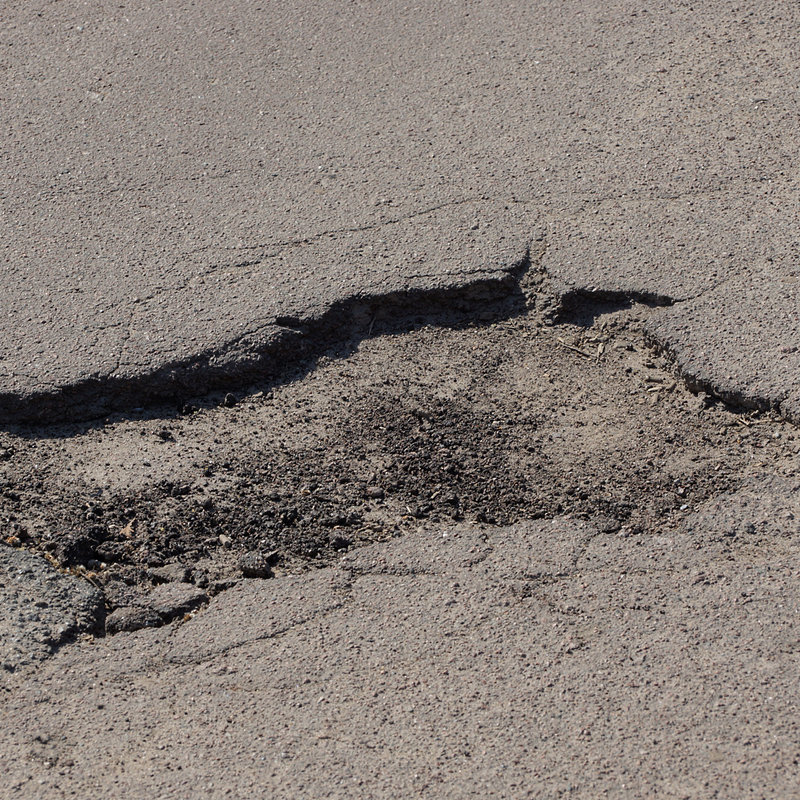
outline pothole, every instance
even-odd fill
[[[537,517],[566,516],[592,520],[603,531],[620,535],[658,533],[677,528],[701,503],[735,488],[752,471],[780,472],[799,450],[793,427],[769,415],[741,414],[685,389],[667,358],[645,344],[643,325],[651,309],[634,301],[605,298],[570,306],[554,317],[545,303],[526,311],[516,298],[505,307],[487,306],[481,321],[465,312],[432,325],[422,312],[410,320],[373,313],[368,321],[372,337],[342,343],[298,367],[294,379],[240,396],[206,400],[182,415],[162,411],[90,425],[18,430],[2,435],[0,510],[8,542],[45,552],[63,568],[81,574],[103,590],[109,611],[150,607],[155,587],[168,585],[187,602],[224,590],[241,578],[300,571],[333,562],[353,547],[398,536],[421,525],[502,525]]]

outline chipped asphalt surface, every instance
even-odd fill
[[[690,388],[747,409],[771,410],[792,422],[800,420],[800,346],[796,178],[800,9],[785,4],[584,2],[407,4],[260,4],[240,1],[221,8],[215,3],[76,7],[46,2],[5,8],[0,61],[7,114],[0,185],[5,335],[0,343],[0,413],[6,428],[23,419],[50,423],[186,400],[210,390],[247,387],[255,375],[279,375],[289,354],[335,339],[336,329],[402,302],[467,303],[513,291],[534,273],[555,297],[627,300],[652,306],[645,330]],[[784,475],[749,476],[739,487],[703,502],[680,529],[626,537],[578,519],[529,520],[512,526],[427,524],[401,538],[352,550],[331,567],[269,581],[243,580],[195,615],[193,605],[162,609],[169,626],[94,639],[97,597],[85,582],[55,572],[38,556],[2,549],[3,657],[16,667],[4,674],[1,794],[10,797],[395,797],[715,797],[795,796],[798,777],[797,648],[800,482],[788,467]]]

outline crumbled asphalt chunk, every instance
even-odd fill
[[[240,560],[240,566],[243,576],[247,578],[267,578],[272,577],[272,570],[270,565],[268,556],[258,552],[250,552],[243,555]]]
[[[159,567],[163,565],[165,558],[164,554],[158,551],[148,551],[145,555],[145,563],[150,567]]]
[[[102,631],[105,615],[105,610],[100,592],[86,581],[74,576],[59,573],[42,556],[0,545],[0,669],[11,671],[44,659],[62,644],[83,633],[96,633]]]
[[[205,570],[197,569],[192,571],[191,576],[191,582],[201,589],[207,588],[209,584],[209,579],[208,574]]]
[[[154,583],[159,584],[174,582],[180,583],[189,581],[190,572],[189,568],[182,564],[177,563],[173,563],[149,570],[148,573]]]
[[[117,562],[123,560],[131,554],[131,548],[129,544],[121,542],[108,541],[103,543],[96,548],[96,554],[99,559],[104,562],[111,563]]]
[[[135,606],[141,606],[146,604],[146,594],[136,587],[131,585],[117,577],[113,577],[106,580],[103,585],[103,591],[107,608],[116,609],[120,607]]]
[[[153,628],[161,626],[163,622],[161,615],[151,608],[140,606],[119,607],[109,614],[106,620],[106,633],[111,635],[123,632],[130,632],[146,628]]]
[[[201,589],[190,584],[173,582],[157,586],[147,598],[147,605],[160,615],[161,619],[168,622],[175,618],[191,612],[195,610],[208,601],[208,595]]]
[[[214,595],[227,590],[235,586],[239,583],[239,579],[233,578],[224,578],[213,582],[210,587],[209,594]]]

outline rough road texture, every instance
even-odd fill
[[[111,635],[64,649],[36,672],[20,666],[7,688],[0,751],[11,766],[0,779],[0,793],[15,797],[66,796],[216,797],[265,793],[281,797],[615,796],[750,797],[768,786],[790,796],[797,781],[797,545],[800,528],[799,436],[793,426],[769,414],[739,414],[684,390],[665,359],[644,345],[644,329],[657,308],[584,302],[558,312],[559,322],[533,312],[448,327],[423,322],[408,332],[387,333],[380,318],[370,339],[325,353],[295,379],[229,406],[208,404],[188,415],[152,414],[94,424],[21,429],[2,438],[0,513],[15,543],[47,550],[104,589]],[[155,608],[180,580],[185,595],[214,594],[208,609],[165,627]],[[240,556],[276,554],[275,580],[241,580]]]
[[[755,554],[747,536],[730,545],[727,526],[707,521],[701,511],[689,534],[624,538],[577,522],[554,520],[493,531],[477,527],[422,531],[397,543],[363,549],[334,568],[300,579],[244,583],[216,600],[205,614],[173,633],[144,632],[68,651],[6,703],[14,725],[2,726],[0,746],[9,759],[0,782],[6,796],[220,797],[255,793],[278,797],[599,797],[740,797],[795,794],[797,771],[797,663],[798,557],[796,540],[783,538]]]
[[[754,797],[795,795],[798,783],[797,632],[800,514],[800,344],[796,184],[800,6],[776,2],[629,3],[625,2],[325,3],[68,4],[39,1],[0,8],[2,335],[0,347],[0,520],[5,562],[0,795],[12,797],[559,797]]]
[[[3,11],[2,86],[7,121],[2,136],[3,268],[0,279],[8,335],[0,344],[0,406],[6,418],[89,417],[113,407],[135,407],[240,380],[258,367],[269,373],[287,332],[342,302],[415,288],[432,291],[500,277],[523,257],[535,223],[548,227],[547,270],[561,286],[694,301],[652,327],[692,378],[722,394],[795,413],[798,387],[797,191],[793,142],[798,111],[797,6],[761,1],[752,10],[727,1],[652,5],[556,0],[528,5],[495,0],[470,4],[318,3],[291,6],[241,1],[220,10],[212,3],[74,7],[58,3],[9,4]]]
[[[343,548],[412,531],[424,520],[440,524],[463,520],[506,525],[522,519],[570,514],[588,520],[604,517],[608,529],[649,532],[680,526],[689,510],[760,472],[794,475],[800,441],[792,427],[771,416],[741,416],[684,390],[668,359],[644,345],[644,329],[655,311],[643,306],[585,303],[559,313],[560,323],[544,313],[497,305],[483,324],[452,310],[405,320],[408,332],[391,333],[395,320],[376,317],[372,337],[329,349],[282,384],[255,391],[231,406],[207,402],[189,414],[166,410],[94,424],[28,428],[0,437],[0,517],[9,527],[12,542],[45,551],[66,569],[86,569],[89,579],[102,586],[109,609],[147,606],[154,583],[186,581],[212,593],[241,577],[241,559],[268,559],[279,573],[334,562]]]

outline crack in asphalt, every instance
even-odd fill
[[[574,288],[559,292],[551,289],[554,320],[561,321],[578,318],[582,312],[588,316],[605,314],[604,305],[617,306],[636,303],[652,309],[669,308],[697,300],[717,291],[734,278],[727,277],[693,295],[681,297],[629,289],[612,290],[608,289]],[[797,421],[782,405],[791,394],[786,391],[774,393],[768,396],[756,393],[748,394],[745,389],[739,390],[723,389],[711,379],[699,377],[683,363],[674,346],[664,340],[649,324],[644,329],[646,343],[660,352],[672,362],[676,375],[690,391],[696,394],[703,393],[734,408],[757,410],[762,412],[773,411],[791,423]],[[545,268],[540,268],[540,273],[549,281],[556,284]]]
[[[476,316],[493,304],[525,294],[521,280],[528,271],[549,284],[548,289],[533,288],[537,304],[553,307],[556,321],[583,312],[593,313],[593,306],[636,303],[652,308],[665,308],[697,300],[717,291],[733,278],[725,277],[693,295],[679,296],[637,289],[562,288],[543,265],[550,242],[544,232],[534,253],[529,248],[522,262],[505,267],[473,269],[459,274],[462,285],[371,294],[357,293],[282,325],[281,318],[265,318],[224,342],[149,370],[131,361],[127,349],[132,337],[134,320],[142,313],[143,304],[133,304],[127,322],[119,322],[101,329],[124,328],[115,365],[107,374],[95,373],[65,385],[47,381],[47,389],[23,396],[10,390],[0,395],[0,421],[7,424],[22,423],[47,424],[56,421],[81,421],[109,414],[179,402],[215,391],[234,391],[265,379],[277,382],[301,361],[313,356],[322,348],[371,337],[373,331],[356,331],[355,314],[358,307],[371,306],[373,322],[378,311],[391,311],[407,315],[414,309],[435,318],[447,316],[449,304],[469,305],[468,313]],[[765,410],[780,407],[782,398],[754,397],[723,390],[688,373],[673,350],[650,329],[648,341],[672,359],[679,377],[692,391],[702,391],[726,403]],[[367,231],[429,215],[444,208],[484,202],[498,198],[483,196],[450,201],[393,218],[359,226],[327,230],[310,236],[277,243],[275,252],[337,235]],[[257,266],[273,253],[265,253],[226,268]],[[421,272],[407,276],[411,279],[438,278],[437,273]],[[191,277],[184,287],[218,269],[220,265]],[[255,244],[233,250],[261,250],[269,245]],[[16,372],[12,375],[32,379],[32,375]],[[162,292],[147,296],[145,304]]]
[[[635,188],[629,190],[624,194],[612,194],[597,198],[586,198],[585,208],[594,208],[601,205],[639,203],[650,203],[671,202],[704,198],[728,194],[741,193],[745,188],[766,185],[771,181],[771,187],[784,189],[795,192],[795,187],[787,180],[782,181],[775,175],[770,175],[762,179],[729,180],[717,186],[709,186],[688,191],[669,194],[655,194],[646,190],[640,191]]]
[[[198,665],[208,662],[254,643],[277,639],[316,620],[324,618],[346,606],[352,598],[352,593],[349,589],[344,598],[324,608],[319,609],[299,619],[266,633],[257,635],[244,640],[237,641],[211,652],[196,656],[181,656],[177,655],[167,656],[161,664],[165,663],[174,666]]]
[[[399,321],[405,315],[408,325],[413,325],[413,315],[426,315],[443,325],[453,306],[468,306],[472,315],[521,294],[520,279],[530,266],[530,256],[528,252],[520,262],[495,270],[474,270],[463,274],[464,283],[458,286],[402,290],[372,295],[356,294],[336,302],[305,319],[298,319],[295,327],[280,326],[278,317],[251,327],[228,341],[188,357],[163,364],[155,370],[127,376],[118,375],[124,363],[124,353],[109,375],[90,377],[65,386],[53,385],[53,391],[24,396],[11,392],[0,393],[0,418],[5,424],[22,422],[43,424],[96,418],[112,412],[181,401],[217,390],[230,391],[266,377],[277,381],[300,361],[326,348],[351,338],[361,340],[371,335],[371,331],[357,331],[356,311],[363,306],[372,306],[374,310],[393,311]],[[131,312],[124,342],[130,340],[133,319],[139,311],[138,305]]]
[[[213,661],[219,657],[259,642],[274,640],[343,609],[353,600],[355,585],[364,577],[379,577],[393,579],[422,577],[449,578],[460,573],[468,572],[490,559],[495,553],[495,547],[489,547],[473,561],[439,569],[432,569],[416,567],[371,567],[348,566],[341,568],[348,577],[347,583],[339,587],[344,596],[339,600],[271,631],[234,642],[211,652],[187,656],[179,655],[167,656],[161,664],[173,666],[199,665]],[[579,549],[571,558],[571,567],[565,570],[543,570],[538,572],[508,573],[501,571],[487,580],[487,584],[495,585],[498,580],[510,585],[511,593],[519,600],[532,598],[558,616],[573,616],[570,611],[562,608],[547,593],[548,588],[561,583],[584,578],[588,575],[604,573],[607,568],[579,569],[578,564],[585,554],[590,543],[596,538],[603,535],[601,531],[594,531],[586,536]],[[626,574],[641,577],[654,574],[675,574],[679,570],[660,568],[627,568]],[[516,581],[526,584],[528,589],[522,592],[511,585]],[[169,636],[174,636],[181,627],[176,627],[169,631]]]
[[[499,199],[492,196],[481,196],[449,201],[397,217],[357,226],[331,229],[314,234],[310,236],[271,243],[256,244],[232,248],[226,248],[234,251],[263,250],[277,248],[277,252],[292,247],[306,244],[310,244],[325,238],[348,233],[359,233],[374,230],[431,214],[441,209],[489,201]],[[265,253],[263,257],[269,257],[270,253]]]

